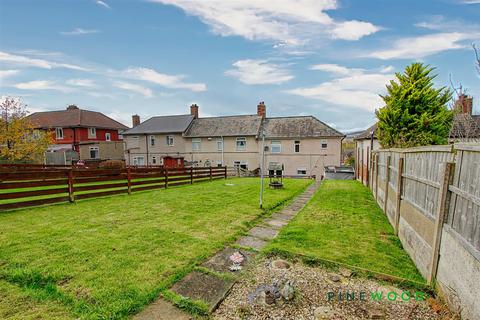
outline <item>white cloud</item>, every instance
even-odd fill
[[[104,7],[108,9],[112,8],[105,2],[100,0],[99,0],[95,2],[97,3],[96,4]]]
[[[315,39],[328,36],[334,39],[357,40],[364,36],[374,33],[379,28],[368,22],[353,21],[335,21],[324,11],[337,9],[338,5],[338,0],[284,0],[280,1],[260,0],[227,1],[223,0],[204,0],[200,1],[182,0],[150,0],[150,1],[179,7],[188,14],[199,17],[205,24],[209,25],[213,33],[225,36],[240,36],[250,40],[267,40],[281,43],[287,45],[298,45],[308,43]]]
[[[60,68],[65,68],[75,70],[88,71],[87,69],[80,66],[71,64],[55,62],[42,59],[32,58],[26,56],[10,54],[9,53],[0,51],[0,62],[10,63],[14,65],[35,67],[47,69]]]
[[[315,64],[317,65],[313,65],[309,68],[312,70],[316,70],[328,72],[333,74],[344,75],[348,75],[353,73],[357,74],[359,73],[363,73],[364,69],[359,69],[349,68],[335,64]]]
[[[390,65],[391,66],[385,66],[380,69],[380,72],[383,73],[390,73],[394,71],[395,69],[395,67],[394,67]]]
[[[465,4],[480,4],[480,0],[466,0],[462,2]]]
[[[374,33],[380,30],[380,28],[370,23],[356,20],[351,20],[353,21],[348,21],[339,23],[334,27],[332,31],[332,35],[334,39],[353,40],[358,40],[363,37]]]
[[[99,30],[92,29],[88,29],[76,28],[71,31],[65,31],[59,32],[63,35],[70,35],[74,36],[79,35],[83,35],[90,34],[99,33]]]
[[[148,98],[153,97],[153,93],[151,89],[135,84],[126,82],[118,81],[113,83],[113,85],[118,88],[129,91],[139,94],[143,95],[143,96]]]
[[[270,63],[266,60],[253,60],[247,59],[238,61],[232,64],[234,65],[235,69],[228,70],[224,73],[228,76],[234,77],[243,83],[251,85],[260,84],[280,84],[289,81],[295,77],[282,67],[282,66]]]
[[[19,70],[0,70],[0,80],[2,80],[8,77],[14,76],[20,72]]]
[[[461,42],[463,41],[475,38],[475,34],[469,34],[457,32],[446,32],[400,39],[394,42],[391,48],[369,52],[366,56],[385,60],[394,59],[412,59],[421,58],[448,50],[462,49],[468,47],[468,45]]]
[[[13,85],[15,88],[25,90],[54,90],[64,92],[69,92],[73,91],[72,88],[67,87],[59,85],[58,85],[54,82],[46,80],[36,80],[32,81],[20,83]]]
[[[365,110],[371,112],[383,105],[383,101],[378,95],[385,92],[385,85],[394,78],[394,74],[370,73],[353,73],[353,74],[322,83],[316,86],[296,88],[285,92],[300,96],[323,101],[335,105],[343,106]]]
[[[89,79],[69,79],[65,82],[69,85],[81,87],[85,87],[92,88],[96,86],[96,84],[93,80]]]
[[[203,83],[190,83],[182,81],[186,77],[183,75],[171,75],[159,73],[153,69],[137,67],[135,68],[129,68],[123,71],[122,74],[125,77],[138,80],[141,80],[157,84],[163,86],[167,88],[178,89],[185,89],[190,90],[195,92],[199,92],[206,91],[206,85]]]

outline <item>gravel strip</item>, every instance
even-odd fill
[[[319,267],[308,267],[301,263],[290,263],[289,269],[280,269],[272,267],[272,262],[278,259],[271,258],[259,260],[256,265],[251,267],[233,287],[227,297],[213,314],[213,319],[409,319],[447,319],[434,312],[427,301],[414,301],[414,291],[410,290],[412,298],[406,302],[401,299],[401,295],[404,291],[392,285],[379,283],[374,280],[351,276],[349,270],[340,270],[336,273]],[[265,303],[265,288],[272,288],[273,283],[283,283],[282,280],[288,280],[292,283],[295,290],[295,298],[289,302],[280,297],[276,299],[274,304],[269,305]],[[383,293],[381,301],[372,301],[370,291]],[[345,301],[345,295],[346,291],[355,293],[355,301]],[[397,301],[391,301],[386,298],[388,293],[392,299],[397,294]],[[344,300],[339,302],[338,297],[339,292],[343,293]],[[328,292],[336,297],[328,302]],[[361,292],[365,292],[364,300],[359,299]]]

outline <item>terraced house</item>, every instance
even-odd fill
[[[137,115],[133,116],[133,128],[123,133],[125,143],[125,158],[128,165],[164,165],[168,167],[176,167],[185,165],[202,166],[222,166],[237,167],[251,171],[259,171],[263,144],[265,148],[265,164],[267,168],[270,163],[284,164],[284,175],[298,176],[315,176],[319,178],[323,175],[324,167],[340,165],[341,157],[341,143],[344,135],[312,116],[267,117],[265,103],[259,102],[256,114],[199,118],[199,107],[195,104],[190,107],[190,114],[152,117],[141,124]]]

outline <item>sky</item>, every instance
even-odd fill
[[[131,126],[131,114],[139,114],[142,121],[152,116],[189,113],[189,105],[198,103],[201,117],[255,113],[258,102],[265,101],[268,116],[312,115],[343,132],[365,129],[375,121],[375,110],[383,106],[380,95],[386,92],[385,85],[409,64],[418,61],[436,67],[436,87],[460,87],[474,98],[474,111],[480,114],[480,76],[475,67],[474,42],[480,49],[480,0],[361,0],[114,0],[0,0],[0,95],[21,97],[30,112],[64,109],[70,104],[103,113]]]

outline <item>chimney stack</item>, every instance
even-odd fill
[[[470,97],[464,94],[460,94],[457,100],[454,105],[454,109],[458,111],[463,114],[467,114],[472,115],[473,99],[473,97]]]
[[[266,116],[266,107],[263,101],[261,101],[257,106],[257,115],[263,118],[267,117]]]
[[[139,125],[140,123],[140,116],[136,114],[137,115],[132,115],[132,127],[135,127]]]
[[[194,116],[194,119],[197,119],[199,116],[199,108],[197,104],[192,104],[190,107],[190,114]]]
[[[73,105],[69,105],[66,110],[70,110],[68,111],[73,110],[78,110],[79,109],[76,105],[72,104]]]

